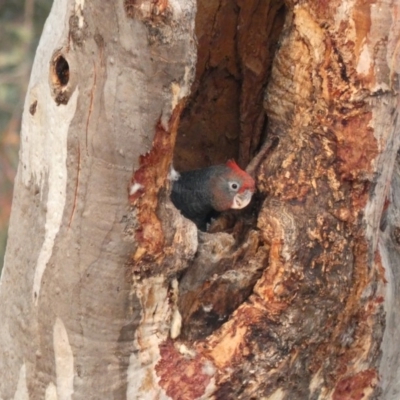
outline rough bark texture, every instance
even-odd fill
[[[268,119],[267,136],[279,136],[279,145],[262,164],[257,174],[261,205],[257,220],[257,230],[251,229],[232,244],[233,236],[202,235],[196,260],[181,281],[179,305],[183,315],[182,340],[196,349],[216,366],[214,395],[222,399],[336,399],[397,398],[398,355],[396,343],[396,285],[397,254],[386,247],[380,239],[384,227],[380,217],[390,201],[389,188],[399,142],[398,101],[398,4],[359,2],[315,2],[287,3],[286,23],[281,37],[264,103]],[[166,347],[163,360],[172,360],[168,370],[179,363],[175,360],[176,351],[171,345]],[[179,390],[174,384],[174,398],[189,398],[175,393],[185,393],[189,385],[182,380]],[[196,369],[198,354],[193,360],[192,369]]]
[[[400,210],[399,198],[400,168],[396,160],[400,133],[398,84],[400,23],[398,3],[353,0],[313,1],[199,1],[196,22],[198,61],[195,73],[194,4],[190,1],[165,1],[127,0],[116,4],[56,1],[37,54],[25,107],[20,165],[17,177],[7,256],[0,289],[0,377],[0,398],[30,399],[210,399],[398,399],[400,369],[398,343]],[[267,144],[275,137],[279,138],[255,171],[259,190],[250,210],[235,214],[227,232],[201,233],[170,204],[167,177],[173,151],[177,169],[190,169],[236,156],[244,167],[265,139]],[[184,99],[195,76],[192,92],[185,108]]]

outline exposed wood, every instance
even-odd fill
[[[216,398],[231,399],[267,398],[276,399],[310,398],[331,399],[359,399],[374,398],[383,392],[392,400],[397,373],[387,368],[398,364],[390,353],[396,345],[391,341],[397,334],[385,334],[382,359],[381,345],[385,329],[385,307],[390,309],[388,324],[393,327],[395,319],[390,291],[395,281],[388,285],[391,266],[378,244],[380,220],[387,197],[399,140],[397,73],[394,60],[399,57],[395,44],[399,35],[399,25],[395,18],[398,6],[385,3],[331,2],[303,2],[289,5],[289,11],[265,99],[265,109],[268,116],[268,133],[279,137],[279,145],[262,163],[258,173],[258,187],[264,199],[258,218],[257,231],[250,231],[238,248],[227,246],[213,257],[213,251],[223,239],[215,236],[201,244],[195,264],[182,279],[183,340],[199,339],[193,346],[217,367],[214,393]],[[257,247],[270,246],[268,261],[257,259],[256,253],[247,253],[243,262],[234,259],[258,234]],[[242,299],[241,291],[230,289],[244,287],[244,293],[253,286],[252,279],[258,279],[249,298],[238,307],[235,300]],[[180,382],[181,393],[185,393],[188,383]],[[200,265],[210,266],[210,256],[217,265],[200,269]],[[225,264],[225,248],[231,259]],[[210,335],[210,326],[220,327]],[[243,265],[253,265],[250,272]],[[264,270],[259,278],[260,266]]]

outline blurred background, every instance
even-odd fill
[[[53,0],[0,0],[0,273],[3,265],[4,254],[7,238],[7,232],[10,213],[14,178],[18,162],[19,138],[23,105],[35,51],[38,44],[44,23],[50,11]]]

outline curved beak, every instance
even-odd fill
[[[246,190],[242,193],[237,193],[234,197],[233,202],[231,208],[234,209],[241,209],[245,207],[250,203],[253,193],[253,192],[249,190]]]

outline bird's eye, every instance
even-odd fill
[[[234,182],[230,183],[230,185],[231,189],[236,190],[240,187],[239,186],[238,183]]]

